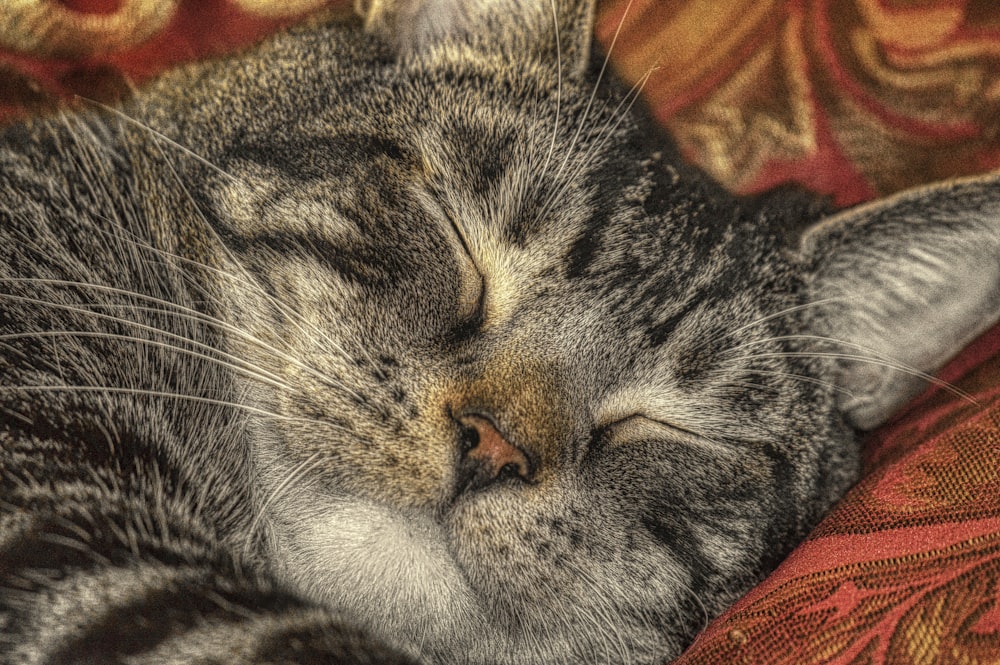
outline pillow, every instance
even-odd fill
[[[644,92],[656,116],[676,138],[686,156],[736,192],[752,193],[792,180],[832,197],[838,205],[848,205],[927,182],[1000,168],[1000,5],[994,2],[967,0],[737,0],[608,0],[601,2],[596,31],[599,41],[612,46],[612,59],[624,78],[635,82],[652,70]]]
[[[954,388],[932,387],[893,421],[868,437],[865,476],[779,568],[721,617],[708,626],[677,664],[690,665],[742,663],[825,664],[996,663],[1000,657],[1000,329],[998,325],[971,345],[940,374],[954,384]]]

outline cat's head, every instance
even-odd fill
[[[973,181],[948,189],[913,194],[823,221],[786,247],[784,230],[813,209],[779,197],[766,203],[739,201],[656,148],[649,127],[629,112],[633,93],[596,80],[602,61],[589,62],[590,2],[504,0],[476,4],[428,0],[422,3],[375,2],[365,10],[370,32],[312,29],[281,38],[243,71],[224,74],[236,100],[208,110],[240,118],[216,125],[212,158],[228,175],[209,172],[200,187],[215,230],[226,244],[239,279],[222,280],[235,327],[231,347],[256,368],[241,388],[255,415],[249,432],[269,555],[288,583],[390,638],[444,662],[507,663],[652,662],[675,655],[696,630],[754,583],[853,481],[858,465],[853,426],[872,427],[914,392],[911,374],[896,369],[932,370],[993,319],[997,306],[997,187]]]

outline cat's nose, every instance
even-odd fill
[[[457,493],[477,491],[498,482],[514,479],[525,482],[530,482],[534,475],[532,462],[526,453],[502,434],[490,419],[481,415],[463,415],[456,419],[461,428],[460,433],[461,456],[456,475],[456,487]]]

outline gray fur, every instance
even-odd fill
[[[388,648],[428,663],[654,663],[676,656],[694,633],[764,575],[853,482],[858,471],[857,426],[874,426],[914,390],[909,377],[933,370],[997,317],[1000,189],[991,177],[913,193],[820,221],[794,246],[785,245],[786,229],[818,219],[819,208],[790,195],[740,201],[674,158],[640,111],[589,55],[590,3],[495,0],[481,7],[429,1],[415,5],[369,2],[368,27],[313,22],[240,56],[171,72],[124,109],[54,117],[11,128],[0,137],[0,506],[0,649],[8,662],[241,662],[389,662]],[[529,461],[518,472],[473,485],[463,482],[462,414],[484,415]],[[894,320],[925,334],[895,335]]]

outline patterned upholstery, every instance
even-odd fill
[[[1000,327],[996,327],[974,343],[940,375],[963,393],[934,387],[868,440],[865,477],[780,568],[721,618],[712,623],[678,663],[706,665],[737,663],[916,665],[934,663],[1000,664]]]
[[[1000,5],[992,0],[630,0],[605,0],[600,5],[597,34],[625,79],[644,82],[645,99],[687,156],[737,192],[756,192],[791,179],[850,204],[921,183],[1000,168]],[[866,442],[866,477],[779,569],[722,617],[710,623],[680,661],[686,665],[746,663],[850,663],[855,664],[1000,663],[1000,325],[966,349],[940,376],[957,388],[932,388]],[[110,101],[169,65],[239,48],[323,5],[348,12],[346,0],[23,0],[0,16],[0,123],[82,98]]]
[[[609,45],[619,25],[623,27],[613,51],[618,68],[628,79],[637,80],[655,66],[646,86],[647,96],[659,119],[670,129],[688,156],[732,189],[743,192],[758,191],[787,180],[799,181],[845,205],[945,177],[982,172],[1000,166],[1000,8],[991,0],[702,0],[612,0],[603,3],[597,27],[598,38]]]

